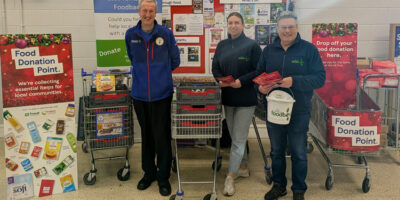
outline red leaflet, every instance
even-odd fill
[[[282,80],[282,78],[278,71],[275,71],[271,73],[265,73],[265,72],[253,79],[253,82],[257,83],[257,84],[262,86],[267,85],[273,85],[277,83],[278,81]]]
[[[219,81],[220,81],[224,82],[229,83],[234,81],[234,79],[232,75],[227,76],[218,78],[216,79]]]

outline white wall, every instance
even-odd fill
[[[95,35],[93,5],[93,0],[0,0],[0,33],[10,33],[14,34],[27,33],[71,33],[73,44],[73,60],[75,80],[75,102],[82,94],[80,72],[82,67],[89,71],[96,66]],[[372,57],[382,59],[388,58],[389,38],[389,23],[400,23],[400,0],[394,0],[296,0],[296,11],[299,17],[300,32],[303,38],[307,40],[311,40],[311,23],[318,23],[341,22],[355,22],[359,24],[359,35],[358,56]],[[2,124],[3,117],[0,117],[0,124]],[[0,129],[0,137],[4,133]],[[2,114],[2,106],[0,110]]]
[[[311,25],[314,23],[347,22],[353,22],[358,23],[359,27],[358,32],[358,57],[371,57],[379,59],[387,59],[389,56],[389,24],[394,23],[400,23],[400,0],[313,0],[296,0],[296,9],[299,19],[300,29],[303,39],[311,41]]]

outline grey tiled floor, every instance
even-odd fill
[[[365,170],[348,168],[334,168],[334,174],[335,178],[333,187],[329,192],[325,188],[325,181],[328,169],[325,161],[316,149],[308,156],[309,164],[307,181],[308,187],[306,199],[324,200],[337,199],[366,200],[396,200],[400,199],[400,151],[390,151],[377,157],[367,157],[370,167],[372,184],[369,193],[363,193],[361,187],[365,174]],[[140,151],[140,144],[134,144],[130,151],[131,179],[125,182],[120,182],[116,176],[117,171],[124,165],[124,160],[99,161],[95,164],[98,170],[96,183],[92,186],[85,185],[82,180],[83,175],[89,171],[90,167],[89,154],[82,153],[81,149],[78,150],[78,161],[79,187],[78,191],[54,195],[40,199],[63,199],[67,200],[74,199],[127,199],[150,200],[170,199],[159,195],[156,182],[147,191],[138,191],[136,187],[138,180],[142,177]],[[250,139],[250,156],[249,165],[251,174],[249,178],[236,180],[236,194],[231,197],[224,197],[222,193],[227,164],[228,153],[225,148],[220,152],[223,157],[222,169],[217,173],[217,185],[218,199],[236,200],[263,199],[264,193],[272,187],[266,183],[263,169],[264,165],[256,139]],[[183,180],[212,180],[212,173],[211,166],[214,150],[208,147],[200,148],[183,148],[179,149],[181,161],[181,172]],[[205,184],[182,185],[185,193],[184,199],[201,199],[212,190],[212,185]],[[346,155],[328,154],[332,161],[341,163],[354,164],[356,158]],[[0,167],[0,194],[5,194],[5,167],[3,163]],[[171,179],[173,194],[177,189],[177,176],[173,172]],[[287,171],[289,179],[288,195],[281,199],[293,199],[290,190],[290,166]],[[0,156],[4,158],[4,142],[0,143]],[[263,139],[264,148],[269,152],[268,139]],[[102,154],[108,154],[109,152],[98,152]],[[288,167],[291,162],[288,158]]]

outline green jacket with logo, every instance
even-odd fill
[[[222,104],[235,107],[245,107],[257,105],[257,98],[252,79],[255,78],[257,65],[261,53],[261,49],[257,43],[253,40],[248,38],[242,33],[238,38],[232,39],[229,34],[228,38],[219,42],[215,52],[212,64],[212,73],[215,78],[223,77],[231,75],[236,79],[240,80],[242,88],[222,87]]]

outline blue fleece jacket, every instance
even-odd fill
[[[293,106],[292,114],[303,113],[311,113],[311,98],[313,94],[313,90],[320,88],[324,85],[326,77],[326,73],[319,53],[316,47],[311,43],[301,39],[300,35],[298,34],[294,44],[289,47],[285,52],[281,45],[281,41],[279,37],[270,45],[263,50],[257,69],[258,75],[263,72],[270,73],[276,71],[280,73],[282,77],[292,77],[293,82],[291,89],[292,92],[296,101]],[[288,89],[278,88],[287,92],[291,93]]]
[[[153,30],[150,34],[145,36],[141,27],[141,21],[139,21],[137,25],[127,30],[125,38],[127,53],[133,67],[132,76],[132,88],[131,95],[133,99],[149,102],[161,100],[172,95],[173,93],[172,71],[178,67],[180,63],[180,54],[174,37],[171,31],[167,28],[160,25],[155,21],[155,26]]]

